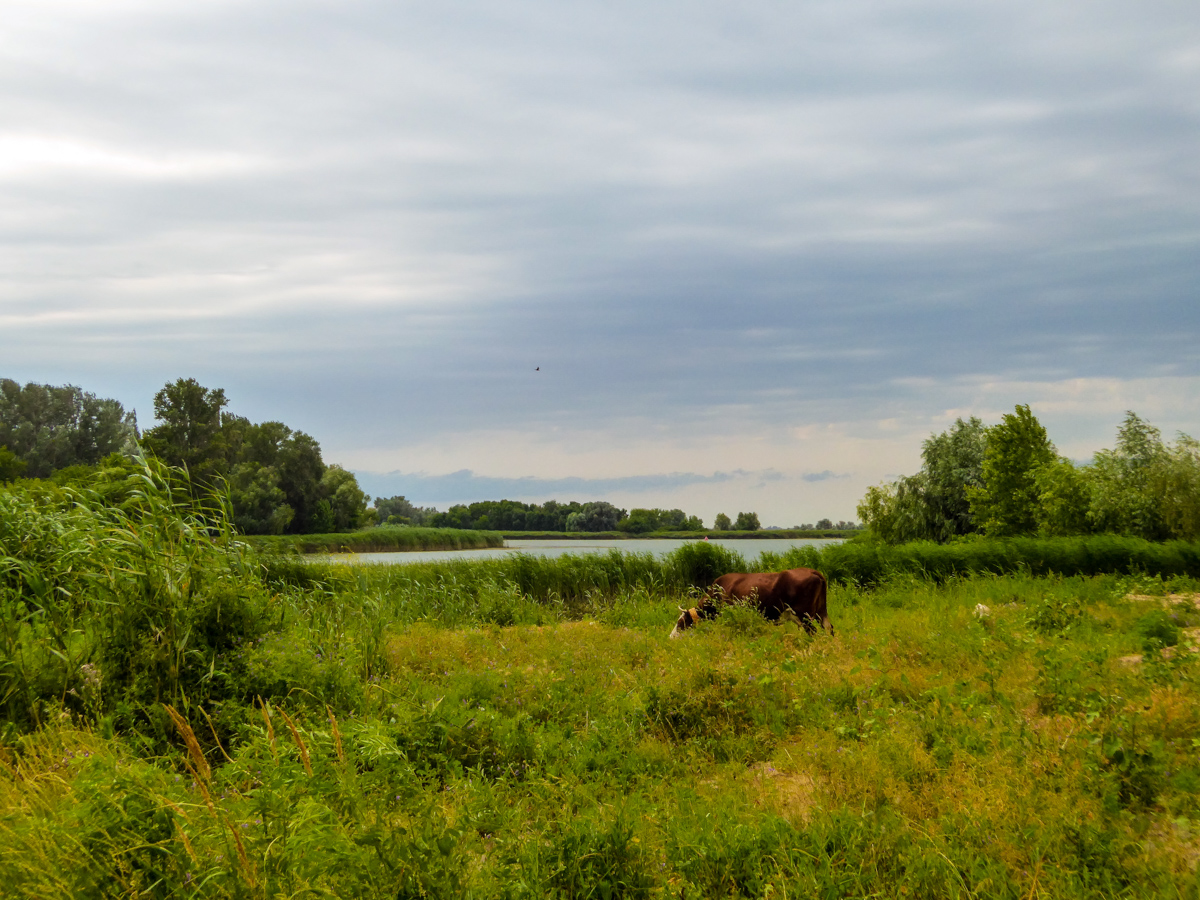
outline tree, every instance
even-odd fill
[[[591,532],[611,531],[616,529],[619,522],[627,516],[626,511],[604,501],[594,501],[583,505],[580,511],[569,516],[566,525],[568,531]]]
[[[927,508],[928,538],[944,542],[953,536],[967,534],[977,530],[968,495],[970,489],[982,486],[982,470],[987,438],[987,430],[980,419],[973,417],[966,421],[958,418],[951,428],[939,435],[931,435],[923,444],[923,501]]]
[[[1153,540],[1164,539],[1169,533],[1159,502],[1150,484],[1166,463],[1169,455],[1163,444],[1160,431],[1129,410],[1118,434],[1116,449],[1099,451],[1095,456],[1093,464],[1094,481],[1090,517],[1098,531],[1134,535]]]
[[[639,508],[630,509],[628,517],[619,522],[619,530],[631,533],[646,533],[659,530],[663,528],[659,510]]]
[[[1200,538],[1200,442],[1184,434],[1180,434],[1176,443],[1160,459],[1149,480],[1152,493],[1159,498],[1159,508],[1162,519],[1172,537],[1179,539],[1195,541]]]
[[[143,446],[171,466],[186,468],[197,486],[210,487],[216,477],[227,472],[226,450],[221,438],[221,412],[227,404],[224,389],[206,389],[194,379],[180,379],[161,388],[154,397],[155,418],[163,423],[147,431],[143,438]]]
[[[733,529],[733,523],[729,516],[724,513],[718,513],[714,520],[714,530],[723,531],[728,531]]]
[[[296,516],[290,531],[297,533],[328,533],[317,529],[319,525],[328,525],[332,518],[332,512],[319,523],[314,521],[321,498],[321,482],[326,467],[321,457],[320,447],[316,440],[302,432],[295,432],[280,446],[278,458],[280,485],[284,492],[287,504],[295,511]]]
[[[968,486],[967,493],[976,525],[989,534],[995,536],[1029,534],[1037,531],[1039,502],[1036,474],[1037,469],[1054,461],[1056,454],[1044,428],[1026,405],[1017,405],[1013,413],[1003,415],[1001,423],[989,429],[982,467],[982,485],[975,487]]]
[[[944,542],[955,536],[973,532],[977,528],[968,495],[969,490],[982,486],[982,467],[987,430],[979,419],[974,417],[964,422],[960,417],[945,433],[932,435],[923,443],[921,472],[903,477],[890,484],[870,488],[857,508],[860,519],[880,538],[891,544],[925,539]]]
[[[5,446],[0,445],[0,483],[12,481],[21,476],[28,464]]]
[[[331,465],[326,468],[321,480],[321,488],[322,500],[328,501],[332,518],[333,530],[339,532],[351,531],[365,524],[368,497],[359,487],[355,476],[350,472],[337,465]]]
[[[137,439],[136,417],[133,412],[127,413],[117,400],[99,398],[72,385],[59,387],[29,383],[23,387],[11,379],[0,379],[0,446],[5,446],[24,466],[21,473],[26,477],[45,478],[63,468],[79,465],[94,466],[113,452],[127,452]]]
[[[1070,461],[1060,456],[1035,470],[1034,477],[1038,498],[1037,520],[1039,533],[1050,536],[1085,534],[1092,530],[1089,512],[1092,493],[1092,474],[1090,469],[1077,467]]]
[[[757,514],[753,512],[739,512],[735,524],[735,530],[744,531],[756,531],[760,529],[760,523]]]
[[[893,483],[870,487],[855,509],[866,526],[880,539],[887,543],[896,544],[919,540],[931,540],[939,531],[935,511],[928,502],[927,477],[924,472],[916,475],[903,477]]]
[[[380,525],[387,524],[419,524],[417,508],[402,495],[398,495],[390,498],[375,497],[374,504],[376,523]]]
[[[236,527],[244,534],[283,534],[295,517],[295,511],[286,503],[286,496],[279,483],[279,474],[277,468],[254,462],[243,462],[235,466],[228,479],[231,503]]]

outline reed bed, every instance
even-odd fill
[[[276,554],[291,552],[311,554],[322,553],[405,552],[409,551],[481,549],[504,546],[504,537],[497,532],[404,526],[379,526],[351,533],[333,534],[254,536],[245,539],[251,546],[265,553]]]

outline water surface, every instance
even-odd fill
[[[551,539],[515,539],[506,541],[505,547],[461,550],[441,550],[348,554],[334,554],[319,557],[333,561],[364,564],[373,563],[398,564],[444,560],[469,559],[498,559],[518,553],[549,557],[556,557],[569,554],[602,554],[615,550],[631,553],[652,553],[659,558],[666,555],[684,544],[696,542],[682,539],[631,539],[627,540]],[[841,538],[791,539],[711,539],[707,542],[739,552],[749,562],[765,551],[782,553],[795,547],[811,546],[819,548],[843,542]]]

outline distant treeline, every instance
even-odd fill
[[[696,533],[708,530],[700,517],[687,514],[682,509],[634,508],[628,511],[603,501],[583,503],[551,500],[539,505],[512,500],[486,501],[451,506],[445,513],[431,508],[416,507],[401,495],[389,498],[375,497],[374,510],[379,524],[407,524],[434,527],[508,532],[581,533],[615,532],[626,534],[645,534],[657,532]],[[753,532],[762,529],[758,515],[753,512],[739,512],[734,520],[722,512],[717,515],[711,530],[725,532]],[[860,528],[854,522],[821,520],[815,524],[794,525],[790,530],[845,531]]]
[[[707,530],[701,518],[679,509],[642,508],[622,509],[606,501],[525,503],[508,499],[455,505],[444,511],[415,505],[402,496],[375,499],[373,507],[351,472],[323,461],[320,445],[312,436],[275,421],[256,423],[230,412],[224,389],[209,389],[190,377],[166,384],[153,399],[156,425],[139,434],[135,413],[116,400],[99,398],[75,386],[21,385],[10,379],[0,380],[0,483],[19,478],[49,479],[60,485],[87,482],[104,469],[103,484],[120,478],[112,472],[128,466],[140,452],[187,472],[195,496],[216,492],[227,496],[236,528],[246,535],[306,535],[344,534],[373,526],[402,525],[482,531],[569,533],[698,533]],[[714,519],[712,531],[753,533],[763,528],[755,511],[742,511],[732,518],[721,512]],[[793,525],[792,530],[823,531],[856,529],[856,523],[823,519],[813,524]]]
[[[948,431],[924,441],[922,471],[892,483],[870,488],[858,507],[858,514],[875,536],[893,545],[913,541],[945,541],[976,534],[994,537],[1123,534],[1155,541],[1200,539],[1200,442],[1182,433],[1173,444],[1164,442],[1158,429],[1130,411],[1118,431],[1115,449],[1099,451],[1088,464],[1080,465],[1058,454],[1046,431],[1027,406],[1018,406],[995,426],[987,427],[977,418],[958,419]]]

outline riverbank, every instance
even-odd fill
[[[270,536],[256,535],[243,537],[249,545],[264,553],[376,553],[457,550],[479,550],[504,547],[507,540],[547,540],[586,541],[609,540],[636,542],[650,540],[776,540],[846,538],[863,533],[856,530],[784,530],[629,533],[617,531],[601,532],[500,532],[406,526],[382,526],[350,533]]]
[[[504,546],[504,536],[497,532],[400,526],[382,526],[352,533],[330,534],[265,536],[248,536],[243,539],[256,550],[269,553],[357,553],[484,549]]]
[[[781,529],[777,530],[733,531],[708,530],[704,531],[660,531],[645,533],[631,533],[619,531],[593,532],[513,531],[501,532],[505,540],[645,540],[662,539],[695,540],[711,539],[730,540],[812,539],[833,538],[847,539],[864,532],[857,529],[846,530],[840,529],[817,530],[813,529]]]

